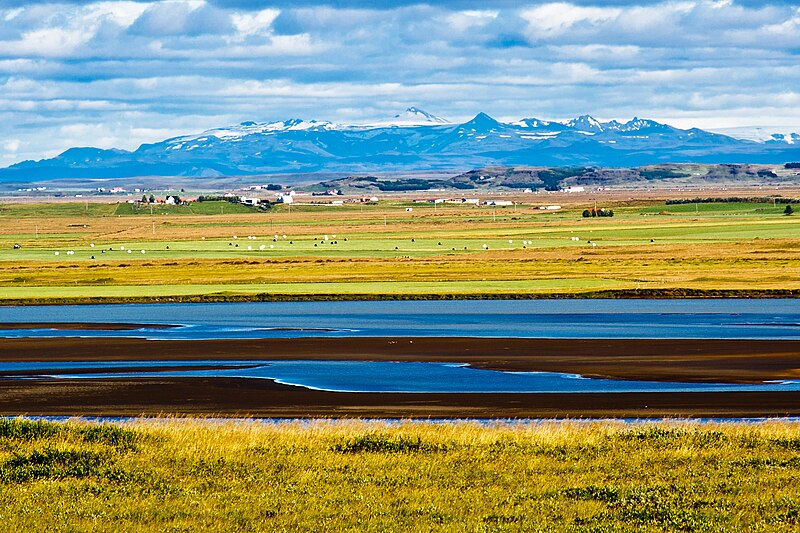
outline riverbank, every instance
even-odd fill
[[[553,299],[566,300],[599,299],[719,299],[732,298],[751,299],[755,298],[768,299],[800,298],[800,289],[733,289],[653,288],[606,290],[531,292],[524,293],[516,292],[404,293],[272,293],[236,294],[234,285],[231,292],[205,294],[128,296],[101,296],[0,298],[0,306],[88,305],[117,304],[215,303],[262,302],[314,302],[337,301],[435,301],[458,300],[537,300]]]
[[[123,416],[172,414],[197,416],[494,418],[591,417],[767,417],[800,415],[800,392],[509,394],[344,393],[313,390],[276,383],[266,379],[145,377],[106,379],[16,379],[10,374],[0,381],[0,414]],[[324,338],[163,341],[123,338],[46,338],[0,339],[0,362],[19,361],[312,360],[463,362],[477,367],[496,370],[565,372],[603,378],[656,381],[752,383],[800,378],[800,341],[771,340],[609,339],[432,338],[425,337],[369,338]]]

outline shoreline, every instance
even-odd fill
[[[279,384],[271,381],[228,378],[143,378],[131,379],[0,381],[0,416],[75,416],[98,417],[128,416],[133,417],[172,416],[252,418],[450,418],[454,419],[499,418],[752,418],[800,416],[800,392],[665,393],[503,394],[339,393],[313,390]]]
[[[694,289],[688,288],[646,289],[615,289],[579,292],[513,293],[439,293],[419,294],[415,293],[347,294],[303,294],[283,293],[231,294],[227,293],[167,296],[117,297],[95,297],[91,296],[42,298],[0,298],[0,306],[6,307],[29,306],[72,305],[194,303],[259,302],[372,301],[425,301],[448,300],[527,300],[560,299],[712,299],[738,298],[745,299],[757,298],[761,299],[800,298],[800,289]]]

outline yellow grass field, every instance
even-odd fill
[[[780,531],[796,531],[800,522],[800,429],[796,423],[716,424],[665,423],[636,425],[608,422],[475,423],[471,422],[436,423],[343,421],[320,421],[271,423],[179,420],[139,421],[123,426],[50,423],[0,419],[0,531],[56,531],[101,530],[148,531]]]

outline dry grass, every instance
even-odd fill
[[[690,423],[629,426],[617,423],[556,422],[509,424],[325,421],[270,423],[177,420],[139,421],[122,429],[69,424],[34,423],[14,420],[0,423],[0,528],[6,530],[76,530],[377,531],[754,531],[793,531],[800,525],[800,501],[796,488],[800,479],[800,425],[786,422],[695,425]]]

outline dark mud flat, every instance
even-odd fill
[[[434,394],[338,393],[313,390],[278,384],[268,380],[252,380],[217,378],[143,378],[134,380],[118,379],[15,381],[0,381],[0,415],[111,416],[154,416],[167,415],[276,417],[491,418],[719,417],[734,418],[800,416],[800,392],[674,393],[580,394]]]
[[[476,367],[504,371],[540,371],[572,373],[592,377],[649,381],[739,383],[756,383],[765,381],[800,379],[800,340],[630,339],[549,339],[438,337],[247,339],[159,341],[125,338],[46,338],[0,339],[0,361],[249,360],[317,360],[406,361],[468,363]]]
[[[130,416],[163,414],[280,417],[749,417],[800,416],[800,392],[626,393],[538,394],[483,393],[479,394],[385,393],[343,393],[312,390],[261,379],[217,378],[173,378],[156,376],[135,378],[0,380],[0,415]],[[388,338],[321,338],[187,341],[151,341],[121,338],[0,339],[0,361],[241,360],[302,359],[451,362],[466,363],[485,368],[512,371],[552,371],[610,378],[661,381],[749,383],[800,378],[800,341],[580,339]]]

